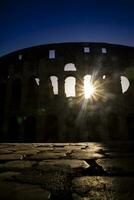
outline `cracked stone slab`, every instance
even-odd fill
[[[123,198],[125,200],[124,196],[125,197],[130,197],[129,199],[133,200],[134,194],[133,186],[134,178],[134,177],[107,177],[99,176],[101,177],[95,176],[88,177],[90,176],[86,177],[82,177],[74,178],[72,182],[72,188],[73,192],[82,197],[88,197],[90,199],[98,200],[111,199],[118,200],[116,199],[121,199]],[[84,200],[82,198],[80,199]]]
[[[115,174],[119,175],[123,174],[121,175],[128,174],[134,174],[134,159],[132,158],[107,158],[103,159],[99,159],[96,161],[98,165],[100,165],[103,169],[105,171],[111,174]]]
[[[38,186],[34,185],[25,184],[21,184],[13,182],[0,182],[0,195],[1,199],[5,200],[9,199],[18,200],[27,200],[25,199],[32,200],[46,200],[50,199],[51,193],[46,190]]]
[[[28,159],[35,160],[52,159],[55,159],[62,158],[66,157],[66,153],[60,152],[44,152],[42,153],[41,153],[28,157]]]
[[[20,161],[16,160],[18,161],[13,161],[7,162],[3,164],[0,164],[0,170],[23,170],[32,168],[33,164],[37,163],[35,161],[31,161],[23,160]]]
[[[70,170],[76,171],[76,172],[80,170],[83,170],[89,168],[90,166],[86,161],[82,160],[74,160],[62,159],[60,160],[47,160],[40,162],[39,161],[38,168],[39,169],[41,169],[43,171],[59,170],[63,171],[70,172]]]

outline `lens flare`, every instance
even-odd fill
[[[109,96],[106,89],[107,88],[108,80],[105,74],[105,78],[102,74],[102,76],[98,76],[99,72],[100,71],[95,71],[91,73],[93,74],[88,74],[84,76],[84,80],[78,77],[77,86],[77,98],[78,96],[77,102],[80,103],[85,103],[83,104],[87,107],[90,102],[90,106],[93,105],[95,105],[95,102],[106,102],[109,97]]]
[[[84,78],[84,93],[85,99],[87,99],[91,98],[91,97],[94,93],[95,92],[95,88],[91,81],[91,75],[86,75]]]

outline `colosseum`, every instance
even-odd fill
[[[42,45],[28,48],[17,51],[1,57],[0,62],[0,142],[68,142],[91,141],[127,140],[134,140],[134,51],[134,47],[102,43],[78,42],[80,43],[62,43]]]

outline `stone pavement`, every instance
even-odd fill
[[[129,142],[114,142],[112,143],[51,143],[11,144],[0,144],[0,199],[5,200],[9,199],[16,200],[63,200],[127,200],[134,200],[134,143]]]

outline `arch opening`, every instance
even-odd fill
[[[95,89],[93,85],[91,80],[92,78],[92,76],[90,75],[85,75],[84,78],[84,91],[85,99],[87,99],[91,98],[91,97],[94,93]]]
[[[66,97],[75,97],[76,95],[75,88],[76,82],[76,78],[72,76],[68,77],[65,79],[65,91]]]
[[[56,76],[51,76],[50,78],[53,90],[54,95],[57,95],[58,93],[58,77]]]
[[[76,68],[74,64],[73,63],[69,63],[65,65],[64,70],[65,71],[76,71]]]
[[[125,93],[128,89],[130,87],[130,83],[127,77],[123,76],[120,77],[121,81],[121,85],[122,93]]]

